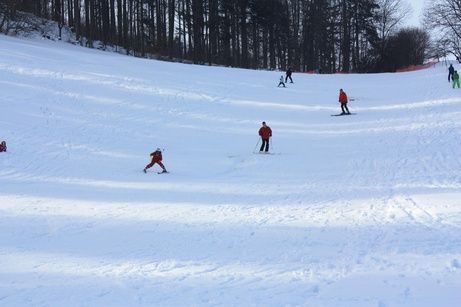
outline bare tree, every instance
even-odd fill
[[[429,35],[425,30],[418,28],[406,28],[402,29],[394,35],[390,37],[388,46],[386,49],[386,58],[388,59],[384,64],[384,70],[389,71],[394,71],[400,68],[412,65],[419,65],[423,64],[426,58],[429,45]]]
[[[425,24],[427,28],[432,30],[438,37],[438,46],[442,41],[446,47],[445,53],[450,53],[456,56],[458,60],[461,59],[461,49],[460,45],[461,39],[461,1],[457,0],[434,0],[427,8],[425,14]]]
[[[16,14],[17,5],[15,0],[0,0],[0,32],[4,32],[6,35],[10,30],[10,24],[11,22],[14,18]]]
[[[384,56],[385,51],[391,35],[395,34],[399,27],[407,17],[411,15],[412,11],[409,3],[404,0],[378,0],[377,2],[379,6],[376,24],[378,36],[378,52],[379,50],[378,59],[378,69],[381,69],[381,67]]]

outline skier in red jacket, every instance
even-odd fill
[[[7,146],[5,141],[2,141],[0,144],[0,152],[6,152],[7,150]]]
[[[167,171],[165,167],[162,162],[162,153],[159,147],[158,149],[157,147],[156,151],[152,152],[150,155],[152,158],[151,163],[150,163],[144,168],[144,172],[145,174],[147,170],[156,164],[157,164],[161,167],[163,171],[160,173],[167,173]]]
[[[340,89],[339,100],[339,101],[341,104],[342,113],[340,113],[344,115],[346,114],[350,115],[351,114],[347,106],[348,100],[347,94],[342,90],[344,89]]]
[[[260,148],[260,153],[262,153],[264,149],[267,154],[269,150],[269,140],[271,136],[272,138],[272,131],[270,127],[266,125],[266,122],[262,122],[262,126],[259,130],[259,135],[260,135],[262,140],[262,144]]]

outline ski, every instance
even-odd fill
[[[166,174],[170,172],[167,171],[163,171],[161,172],[157,172],[157,174]],[[146,173],[147,173],[147,170],[144,169],[143,172]]]
[[[271,152],[265,153],[253,152],[254,155],[281,155],[281,153],[269,153]]]
[[[346,114],[348,113],[343,114],[341,113],[339,114],[333,114],[330,116],[346,116],[351,115],[355,115],[358,113],[354,113]]]

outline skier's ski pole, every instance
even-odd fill
[[[259,137],[258,140],[253,151],[253,153],[256,153],[256,151],[260,141]]]

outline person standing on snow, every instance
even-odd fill
[[[448,69],[449,70],[448,81],[449,82],[451,82],[453,79],[452,80],[453,76],[454,72],[455,72],[454,68],[452,64],[451,63]]]
[[[292,71],[290,66],[286,72],[285,83],[287,83],[289,77],[290,80],[290,83],[293,83],[293,81],[291,77],[292,75]]]
[[[455,70],[452,77],[453,81],[453,87],[454,89],[457,85],[457,87],[460,88],[460,84],[459,75],[457,71]]]
[[[146,173],[147,169],[148,169],[157,164],[161,167],[163,171],[160,173],[167,173],[167,171],[165,167],[162,162],[162,153],[159,147],[158,149],[157,147],[156,151],[152,152],[150,155],[152,158],[151,163],[150,163],[143,169],[144,173]]]
[[[347,106],[348,100],[347,94],[342,90],[344,89],[340,89],[339,97],[339,101],[341,104],[342,113],[340,114],[351,114]]]
[[[262,144],[260,148],[260,153],[264,152],[262,151],[264,150],[267,154],[269,150],[269,140],[272,136],[272,131],[270,127],[266,125],[266,122],[262,122],[262,126],[259,130],[259,135],[260,135],[262,140]]]
[[[280,78],[280,82],[279,82],[278,86],[279,88],[282,84],[283,87],[286,87],[284,81],[284,79],[283,74]]]

